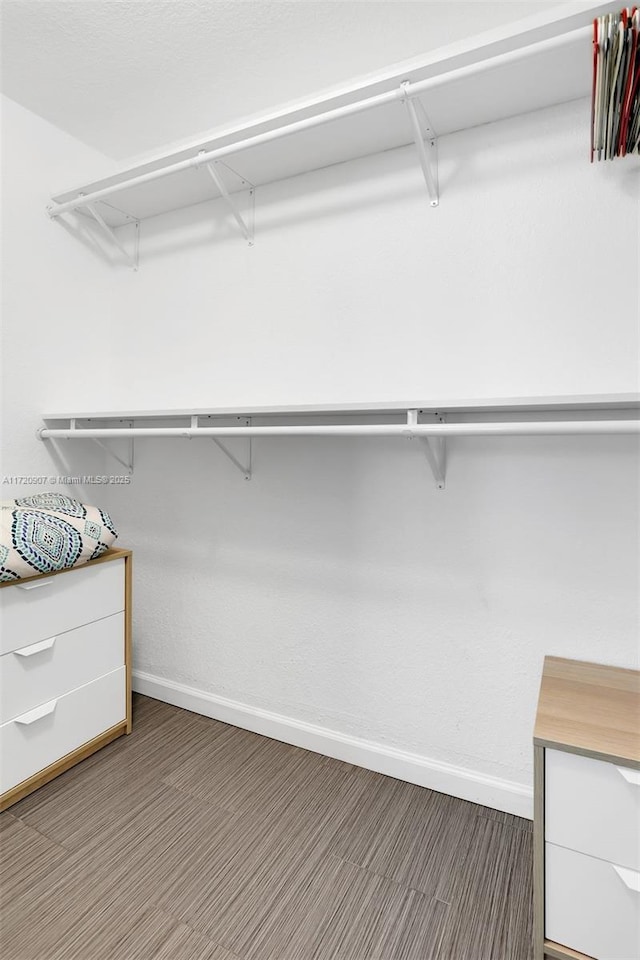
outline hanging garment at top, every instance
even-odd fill
[[[591,161],[610,159],[632,153],[640,153],[640,50],[638,39],[640,24],[640,11],[635,7],[630,10],[626,7],[618,14],[608,14],[594,20],[592,105],[591,118]]]

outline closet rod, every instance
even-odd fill
[[[609,434],[626,435],[640,434],[640,420],[623,420],[509,422],[451,423],[418,424],[410,426],[403,424],[321,425],[201,427],[66,428],[42,428],[37,431],[39,439],[118,439],[150,437],[169,438],[228,437],[289,436],[396,436],[407,438],[417,437],[488,436],[605,435]]]
[[[207,151],[202,151],[195,156],[79,196],[74,199],[48,208],[49,216],[56,217],[113,195],[123,190],[150,182],[191,168],[195,168],[233,154],[339,119],[396,101],[402,101],[429,91],[437,87],[540,53],[562,47],[583,38],[587,41],[591,38],[591,27],[585,27],[551,38],[471,64],[416,82],[407,81],[392,90],[349,104]]]

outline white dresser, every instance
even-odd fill
[[[550,657],[545,660],[535,728],[534,898],[535,958],[618,960],[640,960],[640,672]]]
[[[0,811],[17,801],[111,741],[131,730],[131,551],[114,549],[80,567],[0,585],[0,598]]]

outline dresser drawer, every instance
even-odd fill
[[[548,939],[599,960],[634,960],[640,956],[640,874],[582,854],[547,843],[545,847],[545,935]]]
[[[640,871],[640,772],[635,769],[548,748],[545,752],[545,839],[552,843]]]
[[[124,613],[118,613],[62,634],[13,651],[0,657],[0,724],[24,713],[45,702],[52,700],[105,675],[125,664],[124,635]]]
[[[124,560],[115,560],[79,568],[59,574],[34,580],[23,584],[17,583],[0,589],[0,655],[32,644],[124,610]]]
[[[57,699],[44,704],[0,726],[0,794],[6,791],[47,767],[124,719],[126,712],[126,679],[124,666]]]

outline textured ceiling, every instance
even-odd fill
[[[321,0],[50,0],[2,0],[2,88],[7,96],[110,157],[118,159],[148,152],[164,145],[302,97],[438,47],[549,8],[580,6],[572,3],[507,0],[503,2],[427,2],[423,0]]]

